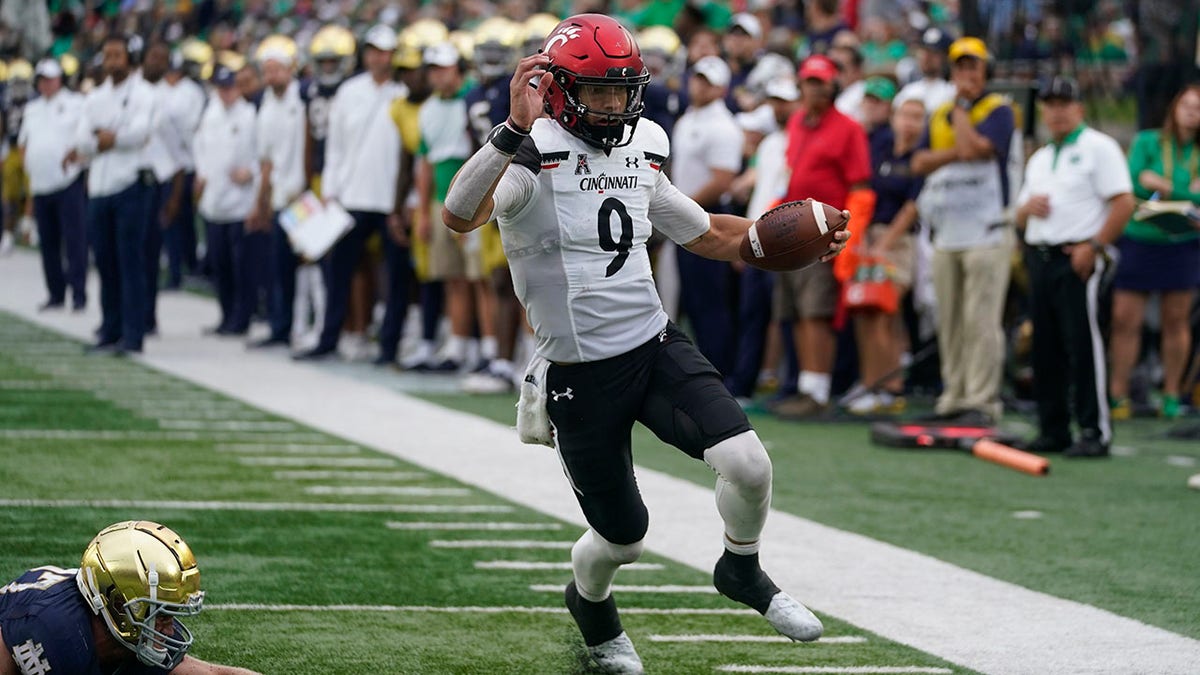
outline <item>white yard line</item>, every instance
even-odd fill
[[[58,440],[117,441],[124,440],[147,441],[241,441],[262,440],[262,436],[247,436],[245,432],[225,432],[221,431],[207,432],[165,430],[159,431],[121,430],[63,430],[41,429],[0,429],[0,439],[27,440]],[[327,440],[327,436],[310,433],[274,433],[270,438],[281,442],[292,441],[316,441]]]
[[[397,613],[500,614],[506,613],[529,614],[567,614],[566,607],[510,606],[406,606],[384,605],[339,605],[205,604],[204,611],[311,612],[364,612]],[[701,616],[759,616],[754,610],[744,609],[701,608],[652,608],[622,607],[620,611],[624,615]]]
[[[424,472],[402,471],[350,471],[328,470],[286,470],[273,472],[273,477],[277,480],[295,481],[304,480],[340,480],[347,481],[351,480],[364,481],[409,481],[426,479],[430,475]]]
[[[462,549],[486,548],[497,549],[546,549],[569,550],[574,542],[527,540],[431,540],[428,545],[433,548]]]
[[[514,507],[503,505],[449,505],[427,504],[372,504],[281,502],[215,501],[173,501],[100,499],[76,500],[0,499],[0,507],[25,508],[107,508],[130,509],[167,509],[191,511],[253,511],[276,512],[346,512],[369,513],[414,513],[419,514],[442,513],[462,514],[471,513],[511,513]]]
[[[612,591],[616,593],[633,594],[691,594],[714,595],[719,592],[711,585],[698,586],[688,585],[631,585],[613,584]],[[531,591],[538,592],[561,593],[563,589],[563,584],[533,584],[529,586]]]
[[[841,668],[830,665],[722,665],[715,669],[725,673],[778,673],[782,675],[951,675],[955,672],[947,668],[937,668],[926,665],[847,665]]]
[[[275,453],[303,455],[312,454],[347,455],[360,453],[362,448],[352,445],[303,444],[219,444],[215,446],[216,452],[242,454]]]
[[[386,458],[344,457],[279,456],[252,456],[248,457],[238,457],[238,463],[248,466],[293,467],[332,467],[355,468],[389,468],[396,467],[397,463],[394,459]]]
[[[770,643],[799,644],[787,637],[780,635],[748,635],[726,634],[680,634],[678,635],[650,635],[645,637],[650,642],[673,643]],[[860,636],[823,636],[816,641],[819,644],[861,644],[867,642],[867,638]]]
[[[262,432],[296,431],[298,427],[293,423],[289,422],[267,421],[222,421],[186,419],[165,419],[159,421],[159,426],[164,429],[179,430],[204,430]]]
[[[319,495],[354,496],[381,496],[448,497],[459,497],[472,495],[473,491],[466,488],[438,488],[411,486],[329,486],[317,485],[303,488],[306,494]]]
[[[926,555],[774,510],[764,531],[763,564],[777,582],[815,610],[969,668],[997,675],[1044,675],[1048,673],[1195,675],[1200,658],[1200,642],[1105,610],[1031,590],[946,563]],[[137,361],[284,417],[389,454],[583,528],[585,524],[554,451],[520,444],[510,427],[409,397],[339,369],[292,363],[285,355],[247,352],[241,344],[200,337],[199,327],[217,321],[214,301],[185,295],[160,297],[159,317],[162,334]],[[708,573],[721,551],[722,526],[714,508],[712,488],[639,467],[639,485],[652,515],[646,549]],[[20,251],[5,260],[5,292],[0,295],[0,306],[30,321],[87,340],[99,317],[94,303],[85,314],[42,315],[29,300],[43,295],[38,256]]]
[[[474,569],[520,571],[570,571],[573,565],[569,562],[548,562],[526,561],[498,560],[494,561],[475,561]],[[622,565],[621,571],[655,571],[664,569],[664,565],[656,563],[635,563]],[[557,590],[562,590],[562,586],[556,586]]]
[[[471,522],[403,521],[390,521],[385,524],[388,529],[405,531],[412,530],[445,531],[557,531],[563,527],[557,523],[492,522],[487,521]]]

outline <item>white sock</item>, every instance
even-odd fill
[[[770,507],[772,476],[771,461],[755,432],[748,431],[716,444],[704,452],[704,460],[717,472],[716,497],[718,511],[724,522],[724,546],[732,552],[747,555],[758,552],[761,533]]]
[[[819,373],[811,371],[802,371],[799,376],[798,383],[798,391],[802,394],[807,394],[819,403],[826,405],[829,401],[831,385],[831,375],[827,373]]]
[[[573,546],[571,552],[573,573],[577,589],[581,597],[592,602],[603,602],[610,594],[613,580],[620,565],[636,561],[642,551],[643,545],[641,541],[627,545],[619,545],[609,542],[589,528]]]
[[[489,361],[496,359],[498,352],[497,338],[493,336],[483,336],[480,341],[480,353],[482,360]]]
[[[446,340],[443,350],[443,354],[446,359],[460,363],[462,363],[464,359],[466,348],[466,338],[455,335],[450,335]]]
[[[480,359],[480,341],[475,338],[467,338],[464,357],[458,360],[461,363],[467,363],[473,368]]]

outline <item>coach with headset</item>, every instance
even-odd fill
[[[132,44],[134,38],[113,34],[103,42],[102,52],[105,81],[88,94],[74,144],[62,161],[64,165],[90,163],[88,175],[88,230],[99,274],[102,323],[92,352],[120,354],[141,351],[145,324],[146,293],[143,249],[146,223],[144,209],[147,189],[154,181],[153,175],[142,171],[142,151],[150,132],[154,96],[143,79],[131,76],[138,48]]]
[[[938,334],[943,390],[935,409],[937,419],[967,425],[989,426],[1001,415],[1000,390],[1005,349],[1001,320],[1010,275],[1010,261],[1015,239],[1007,210],[1010,200],[1008,163],[1015,132],[1013,108],[1005,97],[984,91],[992,68],[989,51],[980,39],[966,36],[952,43],[948,51],[957,98],[934,109],[912,162],[913,172],[927,177],[917,203],[921,221],[931,228],[933,247],[932,272],[938,311]]]

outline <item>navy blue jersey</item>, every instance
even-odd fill
[[[311,164],[314,175],[319,175],[323,169],[325,152],[325,141],[328,133],[329,121],[329,116],[332,100],[340,84],[331,86],[322,85],[314,79],[301,84],[300,93],[307,113],[309,135],[312,142],[312,153]]]
[[[4,105],[3,114],[4,118],[3,122],[4,134],[10,145],[14,147],[17,145],[19,133],[22,123],[25,105],[28,101],[24,99],[17,99],[15,100],[5,100]]]
[[[895,155],[895,137],[891,128],[885,125],[873,131],[868,137],[873,172],[870,183],[877,196],[877,202],[873,222],[878,223],[889,224],[908,200],[916,200],[923,186],[923,177],[915,174],[911,170],[911,161],[915,148],[902,155]]]
[[[485,83],[480,83],[470,89],[465,96],[470,127],[477,145],[481,146],[485,143],[493,128],[502,123],[509,117],[511,105],[510,90],[511,74]]]
[[[660,125],[670,138],[675,123],[687,108],[688,99],[686,91],[676,90],[661,82],[652,80],[647,86],[644,95],[645,108],[642,115]]]
[[[78,570],[44,566],[27,571],[15,581],[0,588],[0,632],[5,646],[23,675],[41,675],[63,673],[75,675],[102,675],[94,644],[91,621],[92,614],[74,580]],[[120,675],[161,675],[168,671],[142,664],[130,650],[128,661],[119,668]]]

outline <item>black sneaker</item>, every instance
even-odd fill
[[[279,347],[286,347],[290,346],[290,341],[287,337],[271,336],[267,336],[269,337],[251,342],[246,346],[251,349],[261,349]]]
[[[337,355],[336,347],[319,346],[309,350],[292,355],[292,359],[296,361],[320,361],[332,359]]]
[[[1064,457],[1079,458],[1107,458],[1109,455],[1109,445],[1101,439],[1094,435],[1086,434],[1078,439],[1075,443],[1063,451]]]
[[[823,632],[823,626],[819,619],[802,604],[778,588],[759,565],[757,554],[739,555],[726,550],[714,568],[713,581],[715,587],[722,595],[755,609],[781,634],[796,641],[809,642],[818,639]]]
[[[1072,442],[1069,438],[1063,439],[1047,436],[1039,436],[1032,440],[1021,444],[1021,449],[1029,452],[1045,454],[1061,453],[1071,447]]]
[[[988,414],[978,410],[964,410],[948,421],[949,425],[983,428],[994,426],[995,422],[993,418]]]

